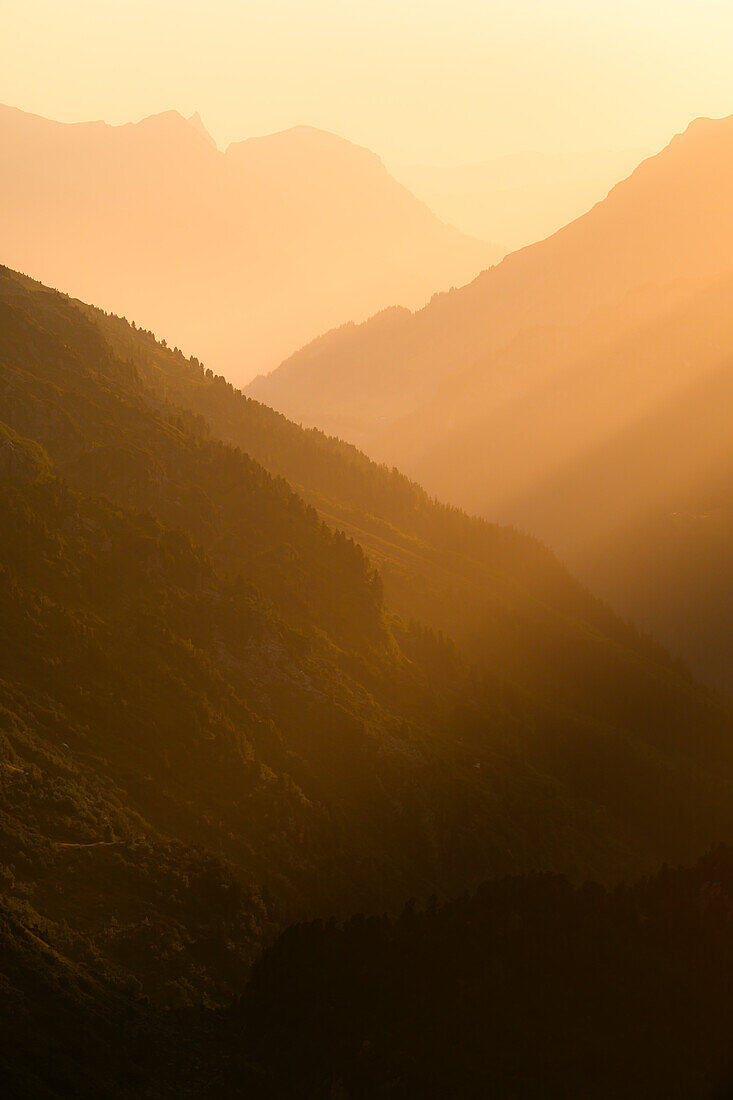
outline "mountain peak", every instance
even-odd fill
[[[140,136],[145,135],[153,135],[164,140],[168,139],[175,134],[181,135],[191,133],[188,121],[175,108],[146,116],[138,121],[110,127],[111,130],[117,130]]]
[[[317,154],[319,158],[317,165],[311,161],[314,168],[320,168],[324,160],[333,167],[340,165],[368,163],[384,168],[380,157],[371,150],[332,132],[305,124],[300,124],[274,133],[253,137],[229,145],[226,152],[241,159],[255,157],[259,160],[274,158],[280,163],[285,159],[308,165],[305,159]]]
[[[140,121],[139,125],[152,125],[179,124],[181,121],[185,121],[179,111],[172,109],[155,113],[145,117]]]
[[[360,320],[393,303],[416,307],[424,304],[437,285],[466,282],[496,256],[486,246],[447,228],[391,177],[376,156],[332,134],[307,127],[230,146],[227,156],[209,138],[198,114],[186,117],[174,109],[123,125],[54,123],[0,108],[0,232],[6,261],[105,305],[144,319],[156,332],[175,333],[183,346],[195,349],[219,368],[251,375],[271,368],[321,333],[351,318]],[[238,303],[248,299],[246,323],[239,314]],[[79,234],[78,225],[89,224],[89,233]],[[150,259],[141,272],[140,254]]]
[[[733,138],[733,115],[717,118],[713,118],[706,116],[700,116],[692,120],[684,130],[674,136],[666,148],[661,151],[663,155],[669,149],[676,150],[685,149],[694,145],[699,147],[701,143],[709,143],[715,145]]]
[[[186,120],[212,147],[217,148],[216,142],[205,126],[199,113],[200,112],[195,112]]]
[[[700,116],[692,120],[686,128],[686,133],[709,133],[713,132],[722,133],[723,130],[733,130],[733,114],[717,118],[706,116]]]

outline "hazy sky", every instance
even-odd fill
[[[733,2],[729,0],[265,0],[26,0],[13,4],[0,0],[0,102],[66,121],[102,118],[115,124],[173,107],[188,115],[197,109],[220,144],[302,123],[324,127],[374,149],[390,162],[466,162],[526,149],[575,150],[660,146],[696,116],[733,114]]]

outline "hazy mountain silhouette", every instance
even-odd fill
[[[733,470],[725,413],[730,404],[727,362],[733,350],[728,273],[733,271],[733,118],[699,119],[657,156],[650,158],[591,211],[550,238],[510,256],[462,290],[442,295],[421,312],[389,311],[360,326],[347,326],[312,344],[248,390],[298,419],[349,435],[376,456],[399,464],[433,491],[492,518],[521,525],[550,540],[591,585],[694,662],[696,669],[728,687],[733,683],[733,636],[729,630],[730,578],[721,564],[729,550],[729,500],[725,484]],[[679,522],[675,515],[716,514],[715,523]]]
[[[547,237],[603,199],[611,188],[634,169],[648,152],[640,150],[569,153],[570,154],[529,152],[508,155],[480,163],[452,166],[408,165],[392,166],[393,174],[446,221],[481,239],[501,241],[509,252]]]
[[[270,367],[324,329],[354,316],[363,318],[394,301],[418,307],[438,288],[465,281],[502,254],[444,224],[390,176],[377,157],[333,135],[303,128],[218,150],[197,114],[187,121],[174,110],[120,127],[101,123],[60,124],[4,106],[0,110],[0,225],[5,259],[14,266],[137,319],[241,380]]]

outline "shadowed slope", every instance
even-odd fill
[[[556,875],[515,876],[485,883],[455,901],[417,906],[410,901],[398,917],[357,914],[342,924],[321,920],[289,927],[257,961],[237,1002],[224,1009],[187,1008],[174,1013],[153,1010],[111,976],[50,948],[45,927],[30,928],[0,904],[0,949],[4,961],[0,1062],[6,1094],[48,1100],[140,1097],[263,1100],[321,1097],[337,1092],[361,1100],[439,1095],[453,1100],[496,1095],[512,1100],[581,1096],[588,1100],[690,1100],[723,1100],[733,1083],[729,1028],[730,983],[733,978],[730,919],[733,896],[733,852],[720,845],[689,868],[663,868],[651,877],[609,892],[591,881],[578,888]]]
[[[452,1100],[488,1096],[525,1100],[529,1097],[655,1100],[719,1100],[730,1095],[733,1073],[729,1028],[729,990],[733,969],[729,929],[733,892],[733,860],[730,848],[709,852],[694,868],[664,869],[653,877],[608,893],[592,882],[574,890],[567,881],[549,875],[483,883],[475,894],[421,911],[409,904],[398,920],[359,914],[342,926],[323,922],[290,928],[256,966],[239,1013],[241,1034],[256,1057],[271,1066],[283,1095],[321,1096],[335,1077],[346,1095],[353,1098],[438,1096]]]

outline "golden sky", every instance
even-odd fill
[[[187,115],[198,109],[219,144],[304,123],[331,130],[369,147],[391,162],[460,163],[528,149],[551,151],[659,147],[697,115],[721,116],[733,113],[733,0],[209,0],[27,0],[11,5],[3,0],[0,40],[0,102],[65,121],[102,118],[115,124],[174,107]]]

